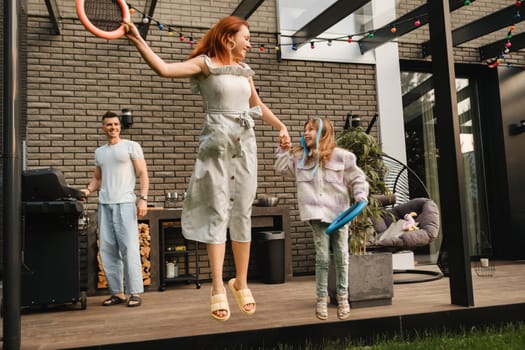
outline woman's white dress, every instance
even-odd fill
[[[255,138],[253,117],[261,117],[261,107],[250,108],[249,101],[252,89],[248,78],[255,74],[248,65],[214,67],[209,57],[203,56],[211,74],[204,80],[191,79],[192,91],[202,95],[204,108],[204,119],[195,166],[189,184],[181,218],[183,233],[186,238],[206,243],[224,243],[226,239],[226,232],[229,227],[231,240],[246,242],[251,241],[251,212],[257,186],[257,152]]]

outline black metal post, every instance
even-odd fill
[[[4,51],[3,122],[3,187],[4,191],[3,216],[3,263],[4,271],[2,308],[4,312],[3,329],[3,350],[19,349],[21,344],[20,292],[21,284],[21,160],[20,162],[21,145],[19,125],[20,113],[20,47],[19,27],[21,12],[21,5],[20,0],[4,1]]]
[[[472,280],[467,240],[467,234],[463,228],[461,209],[461,204],[465,202],[465,185],[463,164],[461,156],[459,136],[459,122],[457,108],[457,100],[455,82],[455,74],[450,19],[449,2],[445,0],[427,0],[429,18],[430,40],[432,51],[432,61],[435,96],[435,116],[437,120],[436,135],[439,158],[438,170],[439,178],[442,230],[448,256],[448,262],[451,299],[452,304],[464,306],[474,306]]]

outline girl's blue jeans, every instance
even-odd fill
[[[330,257],[332,256],[335,269],[336,291],[337,295],[348,295],[348,263],[349,259],[348,244],[348,225],[346,225],[328,235],[325,231],[329,224],[314,220],[308,222],[312,228],[316,255],[315,274],[317,297],[323,297],[328,296],[328,273],[330,261]]]

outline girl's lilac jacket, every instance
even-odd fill
[[[299,168],[302,156],[301,152],[292,153],[291,151],[286,151],[279,147],[276,151],[275,170],[282,175],[294,176],[296,180],[298,204],[301,221],[318,220],[323,222],[330,223],[340,214],[350,206],[350,195],[356,200],[366,200],[369,192],[369,186],[364,173],[356,164],[356,158],[354,154],[342,148],[335,148],[331,159],[328,163],[314,171],[315,161],[307,162],[303,167]]]

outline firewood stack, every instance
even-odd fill
[[[143,284],[146,286],[151,284],[151,266],[150,255],[151,247],[150,243],[151,241],[149,225],[144,223],[139,223],[139,238],[140,250],[142,266]],[[107,281],[104,272],[103,267],[99,253],[97,253],[98,271],[98,277],[97,288],[102,289],[107,288]],[[97,239],[97,247],[99,247],[99,242]]]
[[[143,280],[143,284],[146,286],[151,284],[151,268],[150,253],[151,249],[150,242],[150,232],[149,225],[144,223],[139,223],[139,236],[140,250],[142,266]]]

